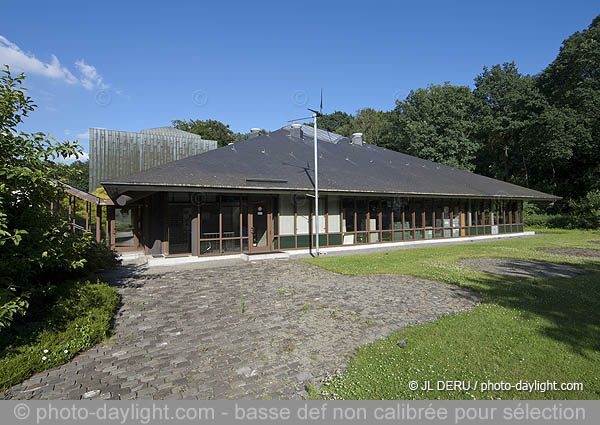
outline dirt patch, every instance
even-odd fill
[[[565,248],[553,248],[551,249],[543,249],[538,251],[542,252],[567,256],[583,257],[590,258],[600,258],[600,250],[590,249]]]
[[[572,266],[562,264],[528,260],[488,258],[472,258],[463,260],[458,263],[463,266],[493,274],[533,278],[537,277],[542,278],[569,278],[586,273],[581,270]]]
[[[588,241],[591,243],[600,244],[600,240],[591,240],[593,241]]]

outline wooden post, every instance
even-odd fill
[[[72,227],[74,233],[76,229],[75,226],[76,222],[77,206],[77,198],[73,196],[72,201],[73,202],[72,221],[73,226]]]
[[[116,236],[115,223],[115,207],[113,206],[109,206],[108,209],[108,220],[106,221],[110,221],[110,236],[107,235],[107,239],[111,240],[110,241],[110,247],[111,249],[115,249]]]
[[[149,228],[150,223],[149,210],[150,208],[148,199],[146,200],[143,205],[142,225],[143,229],[142,241],[145,255],[150,255],[150,245],[149,247],[150,239],[150,226]]]
[[[85,229],[87,233],[90,230],[89,227],[89,215],[90,205],[86,200],[85,204],[86,208],[85,215]]]
[[[69,194],[68,199],[68,222],[71,222],[72,218],[72,198]],[[74,232],[74,227],[71,227],[71,231]]]
[[[168,206],[169,208],[168,199],[168,193],[163,191],[162,195],[163,217],[163,250],[162,254],[166,257],[169,253],[169,243],[168,239],[169,229],[169,225]]]
[[[101,226],[102,208],[100,204],[96,205],[96,242],[100,243],[101,239]]]

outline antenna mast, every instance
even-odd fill
[[[317,133],[318,129],[317,122],[317,118],[322,116],[323,100],[323,92],[321,88],[320,110],[318,111],[308,108],[307,109],[313,113],[311,117],[313,118],[314,134],[314,164],[315,169],[314,176],[314,183],[315,191],[314,195],[315,203],[315,232],[316,236],[315,247],[315,256],[319,257],[320,253],[319,238],[320,234],[319,221],[319,197],[318,174],[318,140]],[[307,118],[301,118],[294,120],[290,120],[287,122],[302,120]]]

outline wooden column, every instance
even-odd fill
[[[110,247],[111,249],[115,249],[116,239],[115,241],[116,236],[115,221],[115,208],[114,206],[110,206],[109,205],[107,213],[108,212],[107,222],[110,222],[110,232],[111,233],[107,234],[107,239],[110,243]]]
[[[101,226],[102,208],[100,204],[96,205],[96,242],[100,243],[101,239]]]
[[[168,231],[168,195],[165,191],[162,195],[163,217],[163,255],[167,256],[169,252]]]
[[[145,200],[142,207],[143,208],[142,217],[142,226],[143,228],[142,239],[143,248],[145,256],[150,254],[150,248],[149,244],[150,240],[150,228],[149,201]]]
[[[71,223],[72,221],[72,199],[74,199],[70,196],[68,196],[68,222]],[[71,227],[71,231],[74,232],[75,230],[75,229],[72,225]]]
[[[90,229],[89,228],[89,220],[90,216],[89,212],[90,208],[90,204],[86,201],[85,206],[86,204],[85,219],[85,229],[87,233]]]

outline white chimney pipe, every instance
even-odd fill
[[[352,144],[359,145],[357,146],[362,146],[363,142],[363,133],[353,133],[352,136]]]

